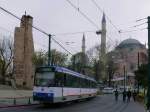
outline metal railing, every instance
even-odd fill
[[[33,101],[33,100],[32,96],[27,96],[25,97],[10,97],[12,98],[8,97],[3,97],[1,98],[0,96],[0,107],[11,106],[24,105],[38,104],[38,102]]]

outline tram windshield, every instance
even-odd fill
[[[50,87],[54,85],[54,72],[38,72],[37,74],[36,72],[35,81],[35,86],[41,86]]]

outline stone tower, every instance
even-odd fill
[[[14,40],[14,63],[13,61],[14,67],[14,74],[17,87],[18,86],[29,88],[32,88],[33,84],[34,67],[32,62],[32,58],[34,51],[33,37],[32,32],[32,24],[33,18],[31,16],[27,15],[23,15],[21,20],[20,27],[16,27],[15,29]]]
[[[103,79],[101,80],[106,80],[106,22],[105,15],[103,12],[102,23],[101,37],[101,53],[100,57],[101,65],[101,76],[99,76]]]

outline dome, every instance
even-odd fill
[[[132,47],[142,47],[143,49],[144,45],[139,42],[139,41],[135,39],[130,38],[128,39],[127,39],[121,42],[117,47],[118,48]]]

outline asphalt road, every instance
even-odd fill
[[[32,106],[22,107],[0,108],[0,112],[145,112],[144,109],[144,107],[140,104],[136,102],[132,101],[128,103],[126,103],[122,102],[121,96],[118,102],[115,101],[113,95],[103,95],[101,96],[97,96],[96,98],[86,101],[72,103],[57,105],[52,106],[48,107],[44,107],[40,105]]]

